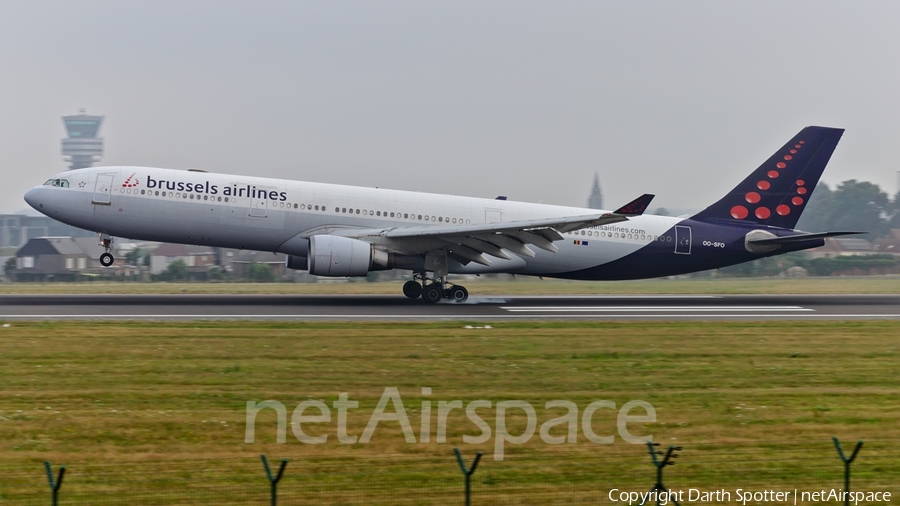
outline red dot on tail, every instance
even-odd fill
[[[785,155],[784,158],[784,160],[792,160],[792,156],[790,155]]]
[[[782,216],[787,216],[790,212],[790,208],[786,205],[782,204],[776,207],[776,213]]]
[[[801,146],[800,144],[796,144],[794,147],[798,149],[802,147]]]
[[[768,177],[773,179],[778,177],[779,175],[778,171],[772,170],[767,173]]]
[[[745,200],[749,203],[753,204],[758,203],[761,199],[760,195],[756,192],[748,192],[745,196]]]
[[[759,207],[755,210],[755,214],[757,218],[762,219],[766,219],[770,217],[771,213],[771,212],[768,208],[764,207]]]
[[[791,201],[795,206],[799,206],[803,204],[803,198],[799,197],[793,197]]]
[[[786,168],[787,165],[783,162],[778,162],[776,165],[777,168],[782,169]]]
[[[789,152],[792,154],[796,154],[797,153],[796,149],[791,149]]]
[[[801,179],[800,179],[796,181],[797,186],[803,186],[805,185],[805,181]]]
[[[731,215],[733,218],[741,220],[746,218],[749,213],[746,207],[740,205],[734,206],[731,210]]]
[[[757,187],[761,190],[768,190],[771,186],[769,182],[764,180],[757,182]]]
[[[803,187],[801,187],[797,189],[797,193],[801,195],[803,195],[807,193],[807,189]]]
[[[799,144],[805,144],[805,141],[801,140],[800,142],[799,140]]]

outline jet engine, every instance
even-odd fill
[[[390,253],[376,249],[371,244],[360,240],[343,237],[327,235],[316,235],[309,238],[308,259],[307,266],[310,274],[321,276],[332,276],[336,277],[351,276],[365,276],[369,271],[391,269],[393,263]]]
[[[308,258],[304,256],[288,255],[286,257],[286,268],[294,270],[308,270]]]

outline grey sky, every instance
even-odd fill
[[[107,145],[103,164],[149,165],[488,197],[503,194],[517,200],[584,206],[594,171],[599,171],[608,208],[646,192],[658,194],[655,205],[700,209],[724,194],[800,128],[814,124],[848,129],[823,179],[831,184],[852,178],[874,181],[894,195],[900,158],[900,2],[522,2],[407,2],[43,1],[0,1],[0,212],[24,209],[22,193],[65,167],[58,150],[64,131],[60,117],[82,108],[107,117],[101,132]]]

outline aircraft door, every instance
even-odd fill
[[[92,203],[98,205],[110,205],[111,201],[112,185],[114,177],[114,174],[101,174],[97,176],[93,196]]]
[[[485,209],[485,223],[496,223],[502,221],[502,211],[498,209]]]
[[[267,217],[267,198],[263,197],[264,198],[255,197],[257,198],[251,198],[250,217]]]
[[[688,226],[675,226],[675,254],[691,254],[691,228]]]

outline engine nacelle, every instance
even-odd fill
[[[337,277],[350,276],[365,276],[370,270],[379,270],[390,269],[392,262],[391,255],[386,252],[375,249],[370,243],[350,238],[327,235],[310,236],[308,254],[308,270],[310,274],[321,276],[333,276]]]
[[[300,256],[292,255],[286,255],[286,268],[294,270],[308,270],[308,258]]]

